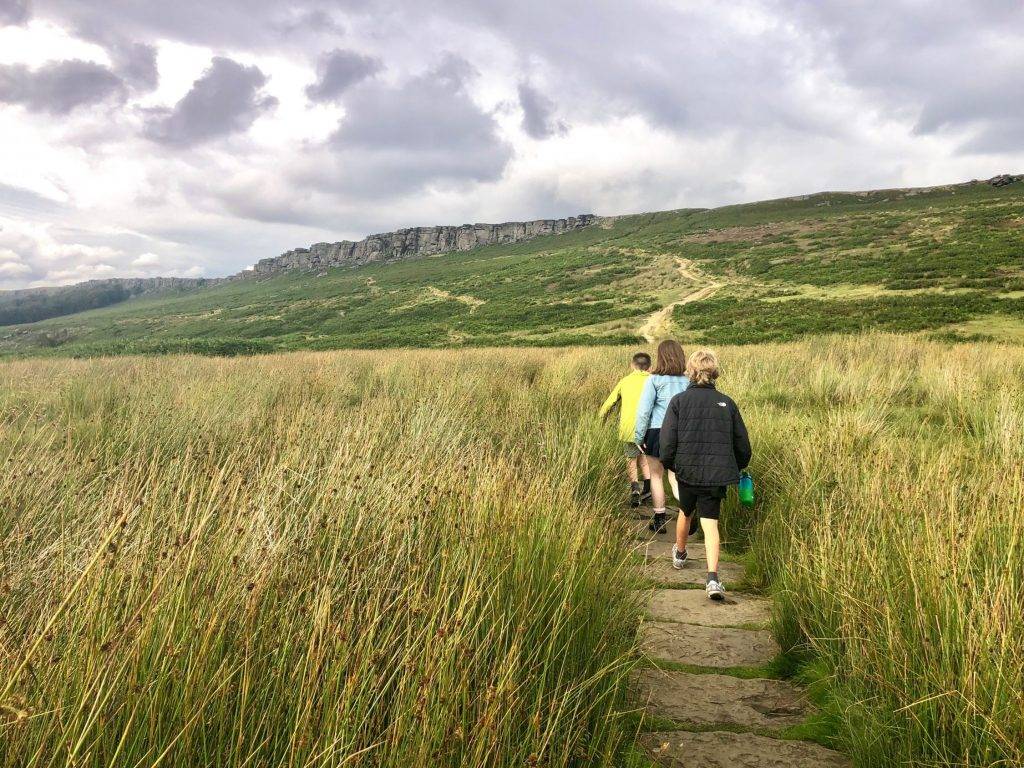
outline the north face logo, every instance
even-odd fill
[[[727,407],[727,403],[725,402],[718,402],[717,404],[722,407]]]

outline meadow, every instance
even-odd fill
[[[637,725],[626,683],[638,664],[636,632],[644,609],[631,514],[624,508],[615,431],[597,420],[595,408],[623,370],[632,348],[296,353],[225,359],[189,356],[7,361],[0,366],[0,766],[536,766],[642,765],[631,746]],[[748,581],[775,599],[774,630],[786,652],[777,667],[811,682],[832,742],[862,766],[1006,766],[1024,764],[1024,477],[1024,350],[995,344],[949,345],[907,336],[871,335],[719,349],[726,369],[722,385],[741,405],[754,442],[759,503],[750,513],[729,500],[723,522],[731,553],[748,563]]]

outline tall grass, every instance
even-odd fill
[[[777,596],[776,631],[785,644],[808,648],[816,654],[840,729],[839,738],[862,766],[1024,766],[1024,355],[1019,348],[989,345],[942,347],[896,336],[763,349],[752,355],[731,355],[727,386],[736,391],[756,432],[756,475],[762,480],[763,502],[755,518],[735,509],[730,522],[734,535],[749,537],[759,578]]]
[[[631,666],[638,605],[627,525],[614,518],[621,482],[613,430],[598,425],[592,410],[624,368],[631,349],[306,354],[234,360],[184,358],[17,362],[0,366],[0,556],[0,707],[0,766],[614,765],[623,739],[620,693]],[[751,549],[752,576],[776,598],[776,632],[785,645],[810,650],[843,744],[861,766],[1007,766],[1024,764],[1024,349],[991,345],[948,347],[910,337],[872,336],[720,351],[726,368],[721,386],[739,402],[752,433],[760,502],[750,513],[729,502],[722,521],[731,547]]]
[[[608,470],[607,437],[595,422],[579,423],[580,403],[564,396],[579,383],[572,356],[556,364],[544,354],[311,355],[227,361],[187,358],[10,364],[1,368],[0,586],[0,766],[432,766],[613,765],[624,738],[618,716],[640,609],[623,531],[607,518],[619,478]],[[593,381],[581,396],[596,399]]]

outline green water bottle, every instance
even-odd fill
[[[754,505],[754,484],[752,478],[748,471],[742,471],[738,486],[738,494],[741,504],[749,507]]]

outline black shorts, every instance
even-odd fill
[[[660,428],[648,429],[644,438],[644,454],[656,459],[660,459]]]
[[[679,483],[679,500],[681,508],[687,517],[691,516],[695,510],[700,518],[719,520],[721,503],[726,495],[726,486],[693,486]]]

